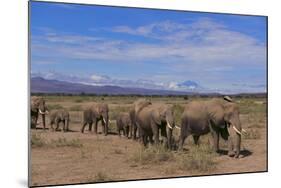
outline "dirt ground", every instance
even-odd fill
[[[88,100],[82,101],[75,99],[67,100],[63,101],[56,98],[46,98],[47,104],[57,108],[62,107],[70,110],[71,120],[70,127],[71,131],[66,133],[59,131],[55,132],[40,129],[41,123],[39,118],[39,129],[31,130],[31,185],[35,186],[61,184],[70,184],[92,182],[111,181],[154,178],[173,177],[198,175],[266,171],[267,169],[267,150],[266,141],[267,129],[266,99],[246,99],[236,100],[239,102],[241,111],[240,117],[243,127],[248,133],[242,137],[242,153],[241,158],[237,159],[231,158],[226,155],[226,143],[221,140],[220,145],[222,150],[221,154],[215,154],[207,151],[210,144],[210,135],[205,135],[200,142],[201,149],[194,146],[191,137],[185,143],[185,151],[181,152],[144,149],[141,144],[137,141],[116,135],[114,122],[110,126],[110,134],[104,137],[101,133],[96,135],[87,131],[84,134],[80,133],[83,107],[90,104]],[[132,101],[108,100],[110,109],[117,111],[126,111],[126,109],[119,106],[129,106]],[[187,101],[173,100],[173,105],[186,103]],[[179,131],[175,130],[174,136],[177,138]],[[99,124],[99,132],[101,132],[101,127]],[[114,113],[110,115],[114,118]],[[154,158],[156,154],[159,158]],[[197,151],[199,155],[195,155]]]

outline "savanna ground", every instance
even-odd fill
[[[36,186],[45,185],[111,181],[171,177],[246,172],[263,171],[267,171],[267,146],[266,142],[267,130],[267,109],[266,98],[235,98],[240,107],[240,118],[244,129],[248,132],[242,136],[241,155],[240,159],[229,158],[226,153],[227,149],[227,145],[221,138],[220,141],[221,154],[213,153],[210,135],[201,136],[199,146],[194,146],[191,136],[186,140],[183,152],[171,151],[167,151],[160,146],[150,146],[144,149],[139,142],[116,135],[115,126],[116,126],[114,121],[109,125],[110,134],[107,137],[100,134],[96,135],[87,131],[87,126],[84,134],[80,133],[82,117],[82,109],[94,102],[105,102],[109,104],[110,112],[110,119],[114,120],[118,113],[124,111],[128,111],[129,108],[136,99],[136,97],[99,97],[77,96],[46,96],[46,103],[50,110],[62,108],[69,109],[71,118],[70,127],[71,131],[66,133],[39,129],[35,130],[31,130],[31,185]],[[180,116],[183,110],[185,104],[193,100],[207,100],[202,98],[190,98],[186,100],[182,97],[156,97],[151,99],[153,103],[164,103],[172,105],[175,112],[176,124],[180,126]],[[179,130],[175,129],[174,133],[175,139],[178,139]],[[39,128],[42,127],[41,118],[39,118]],[[101,134],[101,125],[99,123],[98,129]],[[47,116],[46,121],[47,127],[49,127]]]

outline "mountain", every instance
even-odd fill
[[[152,89],[138,88],[130,88],[115,86],[108,85],[104,86],[97,86],[78,83],[67,82],[65,81],[53,80],[45,79],[41,77],[32,77],[31,80],[31,92],[34,93],[66,93],[77,94],[81,93],[98,94],[123,95],[135,94],[144,95],[184,95],[193,94],[190,92],[177,91],[169,90]]]

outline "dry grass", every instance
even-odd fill
[[[31,147],[42,147],[46,145],[46,141],[42,138],[40,134],[32,134],[31,137]]]
[[[83,147],[83,145],[79,139],[70,139],[62,138],[52,139],[49,141],[41,136],[40,134],[32,134],[31,139],[31,145],[33,148],[36,147],[70,147],[79,148]]]
[[[242,138],[243,139],[260,139],[261,137],[261,135],[259,131],[257,130],[250,129],[249,131],[248,129],[246,133],[243,133]]]
[[[202,172],[209,172],[215,169],[215,163],[216,165],[215,159],[216,155],[217,155],[210,146],[211,145],[201,145],[197,146],[192,146],[190,147],[187,155],[182,155],[177,158],[178,162],[177,164],[180,169],[185,171]]]
[[[142,147],[139,148],[139,150],[137,150],[137,152],[132,155],[131,160],[132,161],[135,163],[142,164],[140,165],[153,164],[160,164],[166,161],[168,161],[174,159],[174,154],[168,150],[162,145],[149,145],[148,148]]]
[[[68,109],[71,111],[82,111],[83,110],[81,105],[75,105],[73,106],[72,106]]]
[[[49,142],[49,146],[60,147],[72,147],[79,148],[83,147],[83,145],[79,139],[74,139],[68,140],[65,138],[57,138],[59,139],[54,139],[50,141],[52,142]]]

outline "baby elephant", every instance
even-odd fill
[[[51,130],[54,131],[53,124],[56,124],[56,128],[55,130],[57,131],[59,127],[59,123],[62,122],[63,122],[63,127],[62,131],[66,132],[67,131],[69,130],[69,120],[70,122],[69,116],[69,112],[67,110],[63,109],[59,109],[59,110],[52,111],[50,115],[50,122]]]
[[[119,136],[121,136],[121,130],[123,131],[123,135],[127,137],[128,139],[129,137],[129,131],[131,136],[132,126],[132,124],[131,119],[129,113],[123,112],[124,113],[120,113],[119,116],[118,116],[116,121],[117,129]]]

